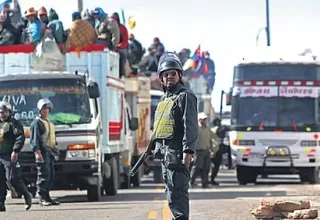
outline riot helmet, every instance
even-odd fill
[[[37,104],[37,107],[40,112],[43,108],[49,108],[50,111],[52,111],[53,107],[53,105],[51,101],[47,98],[43,98],[39,100]]]
[[[11,104],[5,101],[0,101],[0,112],[4,112],[8,111],[8,112],[12,113],[12,108]]]
[[[179,72],[180,76],[182,76],[183,68],[179,58],[178,57],[175,53],[171,52],[166,52],[160,57],[158,67],[157,73],[159,76],[160,77],[163,72],[170,70],[175,70]]]

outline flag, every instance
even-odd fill
[[[124,9],[121,9],[121,13],[122,23],[125,27],[126,25],[126,20],[125,16]]]
[[[201,47],[199,44],[193,55],[187,60],[183,66],[183,69],[184,71],[190,69],[195,69],[198,65],[199,61],[201,57]]]
[[[130,16],[128,19],[129,27],[131,30],[135,29],[136,25],[136,20],[135,16]]]
[[[208,67],[204,54],[204,52],[202,52],[197,66],[195,71],[199,74],[204,75],[208,73]]]

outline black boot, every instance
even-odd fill
[[[32,195],[28,190],[28,188],[24,185],[26,184],[22,183],[19,186],[20,191],[21,191],[20,193],[24,196],[25,204],[25,209],[28,210],[31,208],[32,204]]]
[[[56,200],[52,199],[49,193],[49,192],[46,193],[47,199],[52,205],[60,205],[60,202]]]
[[[4,204],[4,202],[0,202],[0,212],[6,212],[5,202]]]

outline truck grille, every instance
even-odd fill
[[[298,141],[299,140],[289,140],[273,139],[258,139],[258,141],[262,144],[260,145],[267,146],[271,146],[280,145],[291,146],[295,145]]]
[[[19,159],[20,163],[34,163],[35,161],[34,152],[21,152],[19,156]],[[60,151],[59,154],[59,159],[60,161],[64,161],[66,156],[66,151]]]

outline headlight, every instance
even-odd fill
[[[80,159],[91,159],[95,158],[95,145],[93,144],[74,144],[72,145],[68,145],[66,156],[67,159],[75,159],[73,160]]]

